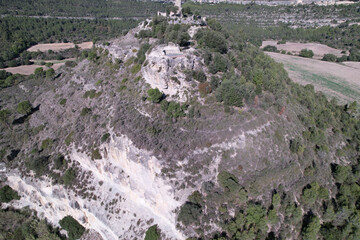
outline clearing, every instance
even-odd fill
[[[341,54],[342,50],[338,49],[332,48],[326,45],[318,43],[307,43],[291,42],[287,42],[284,44],[277,44],[278,41],[271,40],[269,41],[263,41],[261,46],[262,48],[268,45],[272,46],[276,46],[279,51],[284,50],[293,54],[294,54],[298,55],[301,50],[304,49],[308,49],[313,51],[315,60],[316,59],[322,59],[325,54],[333,54],[338,57],[340,57],[345,54]]]
[[[33,46],[26,50],[30,52],[40,51],[42,52],[50,50],[55,51],[59,51],[68,49],[76,47],[74,43],[48,43],[46,44],[38,44]],[[76,44],[79,48],[84,49],[91,49],[93,45],[93,42],[82,42],[84,43]]]
[[[14,67],[12,67],[1,69],[0,70],[4,70],[13,74],[30,75],[34,73],[35,69],[41,67],[45,70],[49,69],[48,67],[40,65],[36,65],[34,64],[32,65],[25,65]],[[55,70],[55,71],[65,64],[65,62],[61,62],[60,63],[56,63],[50,67]]]
[[[289,75],[292,80],[303,85],[310,84],[314,85],[316,90],[324,92],[324,94],[330,97],[334,97],[338,99],[340,103],[347,103],[353,101],[360,102],[360,63],[349,62],[345,62],[342,64],[311,59],[271,52],[265,52],[276,61],[283,64]]]

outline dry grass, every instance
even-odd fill
[[[33,46],[28,49],[27,50],[27,51],[32,52],[39,51],[44,52],[50,50],[55,51],[59,51],[68,49],[76,47],[74,43],[50,43],[48,44],[38,44]],[[93,44],[93,42],[84,42],[76,45],[82,49],[88,49],[92,48]]]
[[[338,57],[340,57],[344,54],[341,54],[341,50],[329,47],[329,46],[317,43],[304,43],[288,42],[285,44],[277,44],[277,41],[276,41],[270,40],[272,41],[263,41],[262,46],[263,47],[268,46],[266,45],[276,46],[279,51],[284,50],[292,53],[298,55],[301,50],[304,49],[308,49],[313,51],[314,52],[314,56],[313,58],[317,59],[321,59],[324,55],[325,54],[333,54],[337,56]]]
[[[347,62],[343,64],[323,61],[276,53],[268,52],[267,54],[273,58],[277,62],[283,63],[285,68],[288,72],[290,78],[294,81],[304,85],[307,84],[312,84],[317,91],[323,91],[328,96],[337,98],[342,103],[346,103],[355,100],[359,102],[360,100],[360,64]]]
[[[50,69],[45,66],[37,65],[33,64],[35,65],[25,65],[14,67],[13,67],[2,69],[0,70],[5,70],[13,74],[30,75],[34,73],[35,69],[41,67],[45,70]],[[65,62],[60,62],[62,63],[56,63],[51,67],[55,70],[59,69],[59,68],[65,64]]]

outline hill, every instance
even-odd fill
[[[68,63],[51,75],[39,70],[27,77],[1,73],[3,81],[12,78],[11,84],[1,89],[0,159],[6,163],[5,182],[21,197],[1,206],[19,208],[28,206],[53,224],[67,230],[70,237],[84,232],[83,227],[96,232],[104,239],[129,239],[158,236],[164,239],[285,239],[313,239],[320,238],[357,239],[359,235],[359,169],[360,123],[355,102],[344,106],[328,100],[322,92],[315,92],[313,85],[302,86],[291,81],[282,65],[277,63],[248,41],[246,36],[228,31],[213,18],[204,24],[191,16],[181,19],[156,16],[145,21],[122,37],[97,43],[93,49],[81,51],[76,60]]]

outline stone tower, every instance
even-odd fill
[[[175,6],[178,7],[178,13],[181,13],[181,9],[182,11],[181,6],[181,0],[175,0]]]

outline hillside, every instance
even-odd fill
[[[211,19],[204,23],[191,17],[175,18],[150,17],[123,35],[107,41],[98,41],[92,49],[80,51],[75,61],[70,61],[53,73],[38,70],[31,76],[11,75],[1,71],[1,81],[9,84],[1,85],[0,109],[0,158],[7,170],[2,172],[1,206],[5,213],[23,219],[20,213],[26,205],[51,225],[66,230],[69,239],[148,239],[359,239],[359,177],[360,124],[356,102],[343,105],[328,100],[322,92],[315,92],[313,85],[302,86],[291,81],[282,65],[277,63],[251,43],[240,31],[228,32],[218,21]],[[39,233],[38,219],[28,228],[11,228],[11,222],[3,223],[0,239],[35,236]],[[49,233],[53,239],[65,238],[64,233],[50,228]]]

